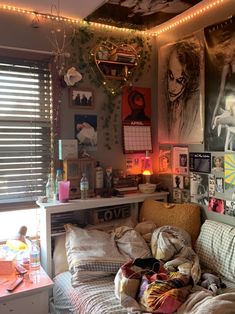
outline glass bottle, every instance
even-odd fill
[[[61,169],[57,169],[56,173],[55,184],[55,199],[58,200],[59,200],[59,196],[58,183],[59,181],[63,181],[62,171]]]
[[[40,251],[39,247],[37,243],[37,240],[33,240],[32,243],[30,251],[30,269],[38,269],[40,266]]]
[[[95,172],[95,190],[97,195],[99,195],[101,192],[104,186],[104,174],[103,169],[100,165],[99,161],[98,160],[96,165]]]
[[[48,176],[48,180],[46,184],[46,196],[48,200],[48,202],[53,201],[54,197],[54,190],[55,190],[53,177],[52,174],[49,174]]]
[[[81,199],[87,199],[88,197],[88,195],[89,183],[85,173],[83,173],[82,176],[80,183],[80,189],[81,195]]]

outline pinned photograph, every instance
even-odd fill
[[[78,144],[91,149],[91,150],[96,149],[97,145],[97,116],[95,115],[75,115],[75,138],[78,140]]]
[[[176,188],[177,189],[173,189],[173,202],[176,203],[182,203],[182,195],[181,190]]]
[[[216,156],[212,156],[212,167],[211,172],[214,173],[223,172],[224,170],[224,157],[219,155],[214,155]]]
[[[159,145],[159,173],[171,173],[172,171],[172,150],[171,145]]]
[[[195,173],[191,173],[190,176],[190,188],[191,202],[197,203],[199,204],[208,206],[208,175],[204,174]]]
[[[208,177],[209,183],[208,181],[209,185],[208,183],[209,187],[208,185],[209,196],[211,197],[215,196],[216,185],[215,176],[213,175],[209,175]]]
[[[188,174],[188,147],[173,147],[173,173],[181,174],[184,175]]]
[[[225,203],[225,214],[231,216],[235,217],[235,201],[230,201],[226,200]]]
[[[179,175],[173,175],[173,188],[176,188],[183,189],[183,176]]]
[[[93,91],[85,89],[80,89],[75,87],[71,87],[69,91],[69,97],[70,101],[69,103],[70,107],[74,108],[75,109],[82,108],[89,109],[93,109],[94,107],[94,100]]]
[[[224,200],[219,199],[211,197],[212,198],[209,198],[208,210],[211,211],[216,212],[220,214],[224,214],[225,212],[225,207]]]
[[[211,153],[197,152],[199,153],[190,152],[189,155],[189,170],[193,172],[196,171],[194,172],[210,173],[211,171]]]

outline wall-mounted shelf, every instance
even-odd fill
[[[118,46],[112,43],[108,42],[102,42],[94,49],[94,56],[96,65],[102,76],[107,80],[127,80],[132,74],[137,65],[138,56],[136,50],[130,45],[122,44]]]

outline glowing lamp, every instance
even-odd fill
[[[149,153],[150,152],[146,151],[146,154],[143,160],[143,165],[142,174],[145,179],[145,183],[150,183],[150,178],[153,172],[152,167],[152,160],[150,156],[149,157]]]

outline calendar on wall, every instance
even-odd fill
[[[132,153],[143,152],[147,151],[152,152],[151,126],[149,125],[123,125],[123,139],[124,153]]]
[[[147,151],[152,152],[152,145],[151,122],[151,92],[150,88],[137,87],[131,86],[127,86],[123,88],[122,103],[122,114],[123,136],[123,143],[124,153],[130,153],[145,152]]]

